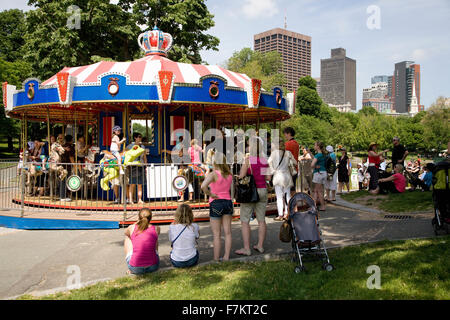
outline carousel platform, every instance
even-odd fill
[[[157,224],[168,224],[173,222],[175,211],[180,202],[174,201],[154,201],[145,203],[141,205],[132,205],[128,204],[125,209],[123,204],[115,204],[111,201],[102,201],[74,200],[70,202],[64,202],[51,200],[50,197],[25,197],[24,202],[24,210],[23,217],[21,217],[21,200],[16,198],[11,199],[12,207],[9,209],[0,210],[0,227],[30,230],[66,230],[101,229],[117,229],[135,223],[138,218],[138,212],[141,208],[146,207],[151,209],[153,213],[152,223]],[[193,208],[194,218],[194,222],[205,222],[209,221],[209,207],[207,202],[200,202],[185,202]],[[270,215],[276,213],[276,203],[269,203],[265,214]],[[236,205],[233,219],[238,220],[240,217],[240,208]]]

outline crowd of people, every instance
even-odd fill
[[[392,141],[393,143],[391,163],[387,162],[386,155],[389,149],[378,152],[378,143],[371,143],[369,146],[367,160],[362,163],[358,164],[358,174],[359,190],[369,189],[370,194],[404,193],[408,184],[411,186],[410,191],[413,191],[419,188],[423,191],[429,191],[432,183],[432,165],[430,162],[421,168],[421,160],[409,161],[405,168],[405,160],[409,152],[400,142],[399,137],[394,137]]]

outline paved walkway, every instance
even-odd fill
[[[81,273],[81,282],[85,284],[104,279],[112,279],[124,276],[127,269],[124,261],[123,236],[124,229],[114,230],[47,231],[28,231],[0,228],[0,300],[27,293],[40,294],[56,288],[65,290],[68,277],[72,275],[69,266],[79,266]],[[421,214],[407,220],[397,220],[385,219],[383,213],[365,212],[330,204],[326,212],[321,212],[320,222],[325,242],[328,247],[341,246],[386,239],[403,239],[419,237],[434,237],[431,225],[432,214]],[[269,257],[273,255],[287,253],[290,249],[290,244],[283,243],[278,240],[280,222],[273,221],[272,217],[267,217],[268,229],[265,247],[268,255],[263,256],[254,251],[252,257]],[[199,242],[200,262],[204,263],[212,260],[212,235],[209,222],[199,223],[201,236]],[[162,268],[170,266],[169,256],[170,246],[167,233],[169,226],[164,224],[161,228],[160,245],[159,250]],[[233,251],[241,247],[240,222],[232,223]],[[252,233],[252,243],[256,243],[257,231],[257,224],[255,220],[251,223]],[[241,258],[233,253],[231,259]]]

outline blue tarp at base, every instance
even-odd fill
[[[81,220],[73,220],[51,219],[22,218],[17,217],[0,216],[0,227],[19,229],[28,230],[75,230],[98,229],[119,229],[119,222],[115,221],[103,221]]]

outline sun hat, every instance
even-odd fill
[[[121,131],[122,130],[120,126],[115,126],[112,128],[112,132],[119,131],[120,130]]]
[[[326,151],[330,153],[334,152],[334,150],[332,146],[330,145],[326,147]]]

